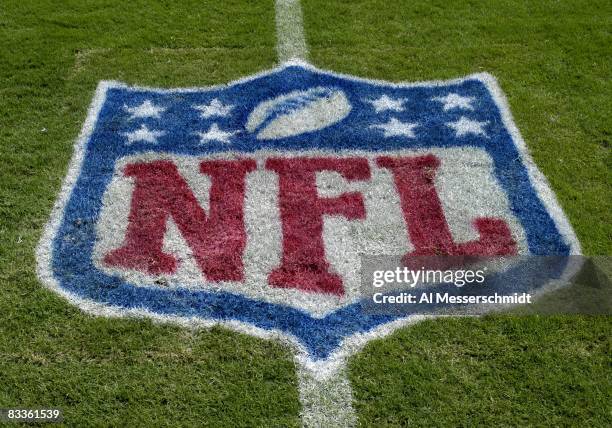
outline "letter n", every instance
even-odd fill
[[[207,279],[213,281],[240,281],[244,277],[242,255],[246,242],[244,211],[245,175],[257,167],[254,160],[218,160],[201,162],[199,171],[211,177],[209,213],[205,213],[193,193],[173,162],[165,160],[128,164],[123,173],[136,181],[132,196],[128,227],[123,246],[106,254],[103,261],[108,265],[138,270],[151,274],[168,274],[176,271],[177,261],[173,256],[162,251],[168,219],[172,218],[191,249],[198,265]]]

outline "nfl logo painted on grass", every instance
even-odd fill
[[[521,254],[563,255],[580,252],[567,222],[542,177],[530,159],[494,79],[484,74],[451,81],[402,85],[361,79],[321,71],[303,63],[290,63],[274,70],[223,86],[200,89],[163,90],[131,87],[111,82],[101,82],[79,141],[64,188],[39,249],[39,273],[45,283],[88,311],[108,315],[139,315],[197,325],[220,323],[251,334],[289,339],[309,363],[328,362],[366,340],[407,321],[389,316],[367,314],[359,297],[360,254],[451,255],[503,256]]]

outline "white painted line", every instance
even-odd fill
[[[299,386],[299,393],[302,409],[300,413],[303,426],[308,427],[353,427],[357,425],[357,418],[352,405],[352,392],[350,383],[348,379],[348,370],[345,365],[331,376],[324,379],[314,377],[313,372],[296,363]]]
[[[302,60],[307,60],[308,52],[303,29],[303,24],[301,6],[299,0],[276,0],[276,21],[277,43],[277,50],[279,63],[297,59]]]

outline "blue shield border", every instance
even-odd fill
[[[320,70],[301,62],[289,62],[275,69],[227,84],[205,88],[175,89],[170,90],[132,87],[116,82],[100,82],[74,151],[65,181],[37,250],[38,276],[44,284],[87,312],[107,316],[141,316],[193,326],[224,325],[235,330],[267,338],[276,337],[292,343],[305,363],[326,364],[352,352],[370,339],[381,336],[422,316],[399,317],[365,314],[361,302],[352,303],[320,318],[291,307],[259,301],[231,293],[135,287],[95,269],[91,257],[95,235],[95,226],[103,193],[113,172],[114,161],[120,157],[146,150],[137,145],[119,150],[100,150],[101,145],[113,140],[112,111],[130,98],[204,95],[242,98],[251,100],[241,106],[241,121],[255,104],[281,92],[305,89],[314,85],[340,87],[347,93],[374,96],[384,89],[411,96],[426,97],[441,95],[449,90],[477,95],[483,114],[481,118],[491,123],[490,140],[477,139],[454,145],[471,145],[484,148],[493,159],[497,178],[506,191],[513,211],[525,229],[530,254],[539,255],[561,255],[580,254],[580,245],[546,180],[536,167],[513,121],[505,97],[492,75],[483,73],[447,81],[398,84],[359,78]],[[247,153],[259,149],[292,150],[322,149],[332,151],[357,149],[382,152],[399,148],[451,147],[454,143],[445,137],[399,143],[392,138],[383,141],[372,134],[347,132],[331,140],[324,130],[311,135],[294,137],[265,143],[252,139],[233,149]],[[212,145],[195,150],[189,146],[166,145],[162,142],[155,151],[199,155],[227,149],[221,145]],[[520,183],[520,192],[507,192],[507,177],[500,171],[512,171],[514,183]],[[170,132],[185,132],[178,123]],[[69,272],[88,272],[82,275],[63,274]]]

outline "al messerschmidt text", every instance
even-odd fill
[[[501,295],[497,293],[490,295],[452,295],[448,293],[439,293],[423,292],[419,298],[417,294],[403,292],[395,295],[385,295],[382,293],[377,293],[373,294],[373,301],[377,304],[410,304],[425,303],[430,304],[434,303],[451,304],[531,304],[531,295],[527,293],[514,293],[511,295]]]

